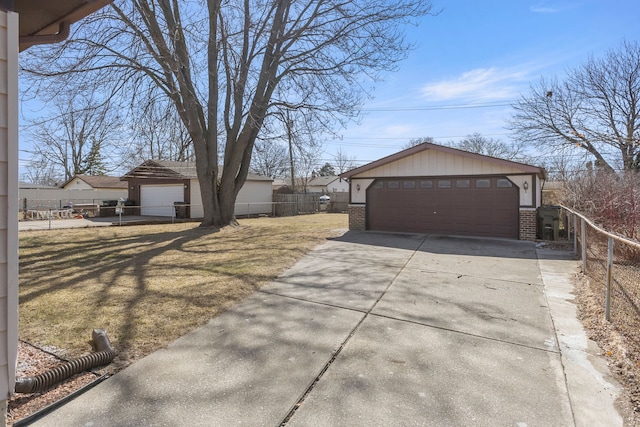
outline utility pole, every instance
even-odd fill
[[[291,180],[291,187],[295,194],[295,175],[294,170],[293,147],[293,141],[292,122],[290,116],[289,109],[286,112],[286,123],[287,133],[289,148],[290,166]]]

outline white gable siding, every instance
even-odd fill
[[[76,177],[64,187],[65,189],[70,190],[91,190],[94,188],[82,180]]]
[[[522,173],[522,170],[495,163],[434,150],[426,150],[415,154],[364,172],[357,175],[357,178],[374,177],[423,176],[462,175],[507,174],[513,174]]]
[[[349,186],[348,182],[344,179],[342,179],[338,178],[326,186],[326,191],[331,193],[332,192],[348,192],[349,190]]]

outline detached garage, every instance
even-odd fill
[[[428,143],[424,143],[342,174],[350,183],[349,227],[353,230],[368,230],[490,237],[530,240],[535,240],[536,228],[536,209],[540,204],[541,181],[544,177],[544,169],[533,166],[486,156]]]
[[[128,198],[140,207],[140,214],[144,216],[164,216],[171,217],[176,215],[176,204],[182,205],[178,210],[181,217],[198,219],[204,216],[201,193],[194,163],[185,162],[157,161],[148,160],[128,173],[121,179],[128,182]],[[254,174],[249,174],[248,178],[237,196],[235,210],[236,216],[267,214],[272,214],[272,179],[267,177]]]

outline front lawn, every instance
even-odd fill
[[[104,328],[120,354],[110,370],[119,369],[160,348],[197,327],[275,278],[310,250],[328,238],[343,234],[347,227],[347,214],[318,214],[296,217],[247,219],[240,221],[240,227],[228,227],[217,233],[199,227],[195,223],[20,232],[20,312],[19,338],[40,346],[52,348],[68,357],[76,357],[90,352],[91,329]]]

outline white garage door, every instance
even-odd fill
[[[184,202],[184,186],[180,184],[178,185],[140,185],[141,203],[141,215],[146,216],[175,216],[174,202]]]

